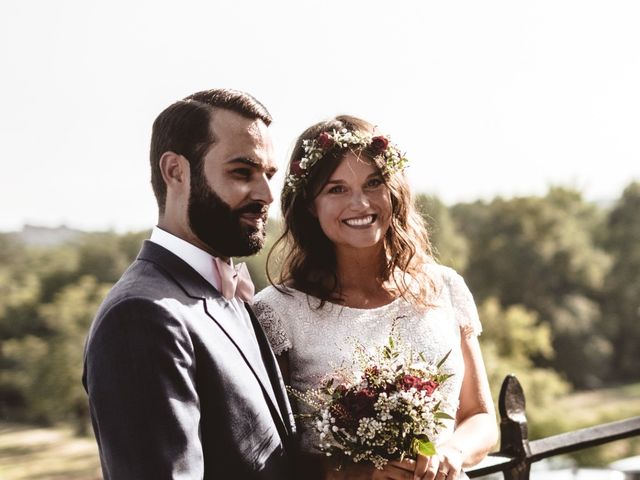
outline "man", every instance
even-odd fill
[[[246,305],[254,291],[245,268],[236,272],[229,257],[255,254],[263,246],[268,205],[274,200],[268,183],[276,170],[268,127],[272,119],[265,107],[248,94],[229,90],[211,90],[194,94],[166,108],[154,122],[151,145],[151,179],[159,210],[159,222],[137,258],[112,289],[98,311],[87,340],[83,378],[105,479],[292,479],[291,454],[295,429],[290,407],[271,349],[251,310]]]

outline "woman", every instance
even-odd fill
[[[445,366],[454,376],[441,386],[445,397],[443,409],[456,419],[436,438],[438,455],[413,461],[391,462],[382,470],[354,466],[338,472],[328,467],[324,471],[325,478],[420,478],[441,480],[458,478],[462,467],[474,465],[481,460],[495,443],[497,435],[493,406],[477,337],[481,328],[472,296],[461,277],[452,270],[433,262],[423,221],[414,208],[404,171],[407,160],[386,137],[375,134],[373,125],[356,117],[340,116],[312,126],[299,137],[293,151],[281,200],[285,230],[275,247],[283,247],[283,267],[276,286],[266,288],[256,296],[255,310],[279,359],[285,382],[300,391],[318,387],[322,378],[341,364],[348,364],[354,336],[361,344],[372,346],[384,343],[392,330],[426,355],[428,360],[436,361],[452,350]],[[302,423],[301,428],[301,451],[312,455],[318,437]]]

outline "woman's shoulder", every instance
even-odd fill
[[[269,285],[260,291],[255,294],[254,298],[254,302],[268,302],[278,297],[280,294],[279,290],[273,285]]]
[[[457,301],[473,297],[463,277],[454,268],[435,263],[425,265],[426,272],[431,282],[432,281],[438,296],[444,294]]]
[[[268,286],[255,295],[252,308],[257,318],[265,332],[274,351],[278,355],[291,348],[291,324],[292,320],[290,299],[291,295],[286,293],[287,289],[280,287]]]
[[[450,267],[433,263],[426,266],[428,272],[433,280],[440,283],[443,286],[458,323],[464,336],[479,335],[482,330],[473,296],[464,279],[456,270]]]
[[[301,293],[294,289],[283,285],[269,285],[263,289],[254,296],[254,305],[258,304],[267,305],[273,308],[277,308],[281,309],[298,303],[298,298]]]
[[[449,287],[462,279],[462,277],[456,270],[451,267],[433,262],[435,263],[428,263],[424,265],[424,270],[430,280],[434,282],[438,286],[442,286]]]

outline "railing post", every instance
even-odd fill
[[[514,458],[517,462],[514,467],[503,472],[505,480],[529,480],[530,464],[528,460],[531,454],[528,437],[528,428],[525,410],[525,398],[523,390],[515,375],[508,375],[503,382],[499,397],[499,405],[501,436],[500,454]]]

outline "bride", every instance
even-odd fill
[[[311,126],[298,138],[291,157],[281,201],[285,230],[274,248],[283,248],[283,265],[278,282],[257,294],[254,308],[278,358],[285,382],[300,391],[318,387],[322,379],[337,367],[349,364],[354,337],[362,345],[375,346],[386,342],[392,330],[432,361],[440,359],[451,350],[445,366],[454,376],[442,385],[444,397],[443,410],[454,417],[435,440],[438,453],[434,456],[388,463],[383,470],[356,464],[339,472],[317,454],[318,439],[311,428],[300,424],[302,454],[317,461],[320,478],[416,478],[450,480],[463,477],[462,468],[477,464],[497,441],[497,431],[492,400],[477,337],[482,330],[473,298],[462,278],[451,269],[437,264],[432,258],[425,227],[413,204],[404,170],[407,160],[398,148],[366,121],[350,116],[341,116]]]

